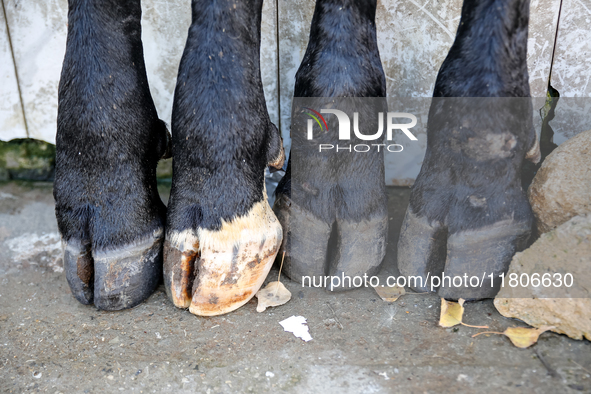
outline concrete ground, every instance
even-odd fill
[[[543,334],[537,344],[527,349],[517,349],[502,335],[470,336],[482,330],[463,326],[445,329],[438,326],[440,300],[431,294],[406,294],[393,303],[383,302],[372,289],[361,289],[339,294],[331,294],[283,279],[293,298],[285,305],[256,313],[256,299],[229,315],[207,318],[197,317],[172,305],[161,286],[148,300],[133,309],[119,312],[104,312],[79,304],[71,295],[61,266],[60,245],[54,214],[51,183],[0,183],[0,392],[98,393],[103,392],[143,393],[172,391],[182,393],[289,392],[356,393],[523,392],[550,393],[591,392],[591,343],[548,332]],[[463,320],[469,324],[490,326],[492,332],[524,323],[502,317],[489,300],[467,304]],[[394,272],[397,237],[408,198],[408,189],[392,188],[388,190],[391,216],[390,237],[385,273]],[[293,315],[306,317],[313,341],[306,342],[283,330],[279,322]],[[166,202],[167,186],[162,184],[161,190]]]

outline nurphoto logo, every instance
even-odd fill
[[[366,134],[367,130],[361,131],[359,125],[359,112],[353,112],[353,132],[356,138],[363,141],[382,141],[384,137],[384,122],[386,125],[386,141],[392,141],[394,130],[400,130],[412,141],[417,141],[417,138],[408,130],[417,125],[417,119],[413,114],[398,112],[378,112],[378,130],[370,134]],[[329,132],[327,123],[322,114],[331,114],[336,116],[338,123],[338,137],[339,141],[351,141],[351,121],[349,116],[343,111],[335,109],[321,109],[320,112],[308,107],[304,107],[305,113],[311,117],[307,123],[307,140],[314,140],[314,124],[317,124],[321,132]],[[379,153],[383,147],[386,151],[394,153],[403,152],[403,146],[399,144],[389,144],[381,143],[348,145],[342,146],[338,144],[331,144],[323,143],[319,145],[319,152],[333,150],[337,152],[341,151],[354,152],[368,152],[373,149],[377,149]],[[406,119],[410,119],[410,123],[395,123],[395,119]]]

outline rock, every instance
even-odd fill
[[[591,212],[591,130],[579,134],[562,144],[547,157],[536,175],[529,189],[529,199],[537,221],[538,234],[547,232],[577,215]]]
[[[42,181],[52,181],[55,168],[55,146],[49,143],[43,141],[32,139],[15,139],[7,142],[0,141],[0,179],[6,180],[11,179]]]
[[[565,334],[574,339],[591,338],[591,214],[575,217],[551,231],[543,235],[528,249],[515,255],[505,279],[505,284],[494,300],[494,305],[503,316],[517,318],[537,328],[546,325],[555,327],[552,331]],[[509,282],[512,275],[516,278],[522,278],[525,288],[520,285],[512,287],[516,282]],[[531,280],[536,277],[540,280],[539,284]],[[558,281],[558,274],[562,279],[562,285]],[[545,277],[551,281],[540,282]],[[529,284],[524,282],[529,278]],[[572,281],[572,286],[566,286]],[[569,279],[568,274],[572,275]]]

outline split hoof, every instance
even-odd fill
[[[339,291],[355,288],[352,284],[353,277],[372,276],[378,272],[386,251],[386,242],[388,230],[388,216],[376,216],[357,222],[337,220],[337,238],[336,257],[329,262],[329,276],[341,279],[337,286],[336,279],[326,286],[326,290]]]
[[[64,266],[68,283],[75,298],[83,304],[94,304],[98,309],[112,311],[125,309],[134,307],[149,297],[156,289],[160,281],[162,268],[162,229],[154,231],[152,235],[139,242],[114,249],[99,251],[92,251],[90,244],[74,240],[63,243],[64,255]]]
[[[500,275],[507,272],[513,255],[525,247],[531,233],[531,223],[508,220],[501,220],[491,225],[450,234],[444,226],[436,222],[429,222],[428,218],[415,215],[409,207],[404,220],[398,245],[398,266],[400,273],[407,278],[419,276],[421,280],[409,281],[409,287],[418,292],[437,291],[439,296],[449,300],[456,300],[460,298],[467,300],[476,300],[495,297],[502,285]]]
[[[284,230],[284,238],[279,255],[282,259],[285,251],[283,271],[289,278],[302,284],[307,283],[323,283],[325,275],[332,278],[327,282],[325,288],[330,291],[340,291],[353,288],[353,278],[357,276],[372,275],[378,271],[385,255],[388,226],[387,215],[375,215],[366,220],[357,221],[336,219],[336,241],[335,245],[329,245],[332,231],[332,225],[320,219],[297,204],[285,194],[279,194],[274,205],[274,211],[279,219]],[[329,247],[335,247],[335,252],[329,251]]]
[[[248,214],[228,222],[222,221],[221,230],[198,229],[195,233],[192,229],[167,234],[164,250],[164,275],[166,290],[169,297],[178,308],[188,308],[191,313],[202,316],[212,316],[224,314],[237,309],[248,302],[256,293],[262,285],[278,252],[282,239],[282,228],[265,199],[255,204]]]
[[[283,229],[283,241],[278,255],[283,261],[283,267],[282,272],[292,280],[302,284],[305,277],[324,277],[326,273],[325,264],[327,253],[328,242],[331,232],[331,227],[326,223],[299,206],[289,197],[285,194],[278,194],[273,209],[280,222]]]

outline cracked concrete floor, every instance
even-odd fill
[[[361,289],[332,295],[318,289],[302,288],[296,283],[282,279],[294,297],[285,305],[256,313],[256,301],[252,301],[237,311],[223,316],[207,318],[193,316],[186,310],[176,309],[166,297],[163,286],[145,302],[133,309],[119,312],[103,312],[76,302],[71,295],[61,266],[59,238],[54,216],[51,183],[0,183],[0,391],[9,393],[34,392],[90,393],[101,392],[144,393],[171,391],[182,393],[285,392],[360,393],[519,392],[550,393],[591,392],[591,343],[552,333],[544,333],[537,344],[527,349],[516,349],[506,337],[498,335],[471,337],[478,329],[461,326],[448,329],[438,327],[440,299],[430,294],[407,294],[394,303],[384,303],[372,289]],[[490,301],[467,303],[464,319],[468,324],[487,325],[495,332],[523,323],[501,317]],[[408,189],[390,187],[388,191],[391,221],[386,272],[394,270],[396,240],[408,198]],[[278,322],[293,315],[306,316],[313,341],[305,342],[284,331]],[[160,185],[166,202],[167,186]]]

